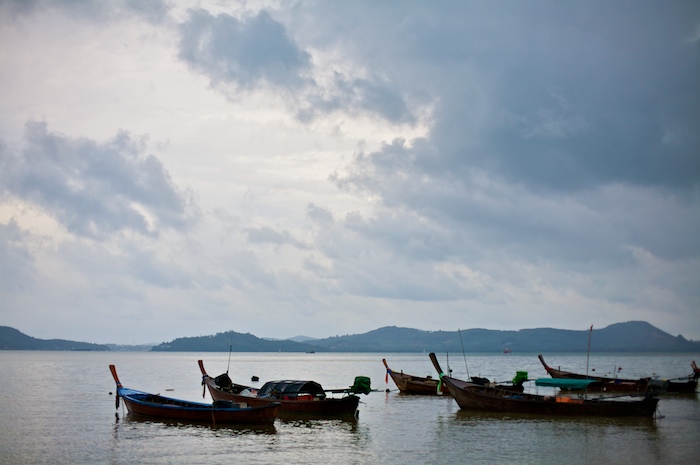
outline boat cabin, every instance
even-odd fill
[[[326,394],[323,388],[320,384],[313,381],[295,380],[286,380],[282,381],[270,381],[264,384],[258,393],[258,397],[263,398],[273,398],[283,400],[304,400],[308,401],[317,400],[321,400],[326,398]]]

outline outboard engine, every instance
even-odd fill
[[[654,378],[655,379],[650,379],[647,385],[647,394],[654,395],[662,394],[666,392],[666,388],[668,383],[667,381],[662,379]]]

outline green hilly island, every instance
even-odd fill
[[[120,346],[112,344],[105,345],[56,339],[44,340],[28,336],[11,327],[0,326],[0,350],[142,350],[180,352],[225,352],[231,350],[237,352],[443,352],[495,353],[507,350],[518,353],[560,352],[585,352],[588,348],[589,331],[540,328],[511,331],[480,329],[470,329],[458,331],[430,331],[392,326],[380,328],[363,334],[336,336],[323,339],[288,340],[273,340],[231,330],[211,335],[179,338],[151,346]],[[673,336],[646,322],[632,321],[612,325],[599,329],[592,329],[590,352],[700,352],[700,342],[685,339],[682,335]]]
[[[68,351],[72,350],[79,351],[104,351],[109,350],[109,346],[84,342],[80,342],[58,339],[54,339],[46,340],[34,338],[23,333],[16,329],[5,326],[0,326],[0,349],[5,350],[61,350]]]

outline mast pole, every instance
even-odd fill
[[[466,356],[464,349],[461,333],[461,329],[458,328],[458,332],[459,334],[462,351],[465,364],[465,366],[467,374],[467,379],[469,379],[469,372],[467,363]]]
[[[232,349],[233,331],[231,331],[230,345],[229,352],[227,369],[226,374],[230,373],[229,372],[231,355]]]
[[[593,326],[592,324],[589,329],[588,345],[587,354],[586,373],[586,379],[588,379],[589,367],[590,348],[591,342],[591,337]]]

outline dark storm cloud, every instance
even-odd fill
[[[469,232],[480,244],[514,248],[511,253],[574,259],[626,257],[625,247],[641,247],[668,258],[700,255],[700,246],[683,232],[698,227],[698,188],[700,184],[700,132],[692,128],[700,127],[700,42],[691,40],[700,22],[700,7],[688,4],[637,6],[627,9],[606,2],[582,5],[560,5],[454,6],[454,14],[432,22],[435,11],[409,13],[412,30],[398,29],[407,38],[394,40],[393,56],[411,56],[417,71],[415,78],[435,100],[432,127],[424,138],[385,144],[378,152],[359,154],[347,176],[333,178],[341,187],[360,189],[379,196],[387,208],[405,208],[425,218]],[[407,90],[410,86],[387,57],[370,55],[373,66],[385,57],[386,73]],[[382,33],[369,38],[381,42]]]
[[[614,182],[686,189],[697,184],[700,174],[700,84],[700,44],[697,31],[700,20],[700,5],[688,2],[647,4],[598,2],[579,4],[554,4],[547,2],[488,4],[476,2],[443,2],[439,5],[406,2],[399,6],[384,7],[354,2],[333,16],[327,10],[331,6],[314,6],[331,19],[321,25],[315,41],[341,48],[361,66],[385,77],[398,95],[411,95],[414,100],[435,103],[429,143],[435,150],[428,155],[418,154],[416,170],[458,173],[478,168],[515,182],[558,191],[578,190]]]
[[[457,172],[478,168],[519,183],[560,191],[583,189],[613,182],[688,189],[697,183],[700,177],[700,133],[692,128],[700,127],[700,43],[689,41],[700,20],[699,7],[677,4],[625,9],[615,5],[595,3],[589,6],[517,6],[511,10],[497,7],[480,11],[464,7],[461,29],[449,27],[453,19],[438,23],[415,24],[410,39],[415,44],[413,60],[426,66],[425,74],[450,67],[454,72],[441,74],[432,87],[437,99],[430,141],[435,150],[428,156],[419,155],[417,169]]]
[[[332,72],[332,77],[327,84],[321,85],[311,77],[314,72],[326,71],[314,69],[311,54],[303,49],[293,38],[284,24],[275,20],[268,11],[262,10],[255,15],[239,19],[227,14],[213,15],[202,9],[190,10],[187,21],[180,25],[179,58],[195,70],[209,78],[212,86],[231,96],[226,84],[250,90],[272,86],[287,93],[299,119],[307,122],[330,112],[367,112],[376,114],[394,123],[414,122],[414,118],[401,94],[393,87],[393,83],[370,72],[368,77],[347,76],[337,70]]]
[[[123,131],[105,144],[85,139],[77,139],[49,132],[45,122],[30,122],[26,124],[23,148],[16,154],[11,154],[6,150],[0,153],[0,192],[11,195],[38,206],[72,232],[79,235],[99,237],[121,231],[130,230],[143,234],[156,235],[161,227],[180,229],[187,228],[190,200],[176,188],[160,161],[152,155],[145,155],[143,143]]]
[[[190,10],[188,20],[180,25],[180,44],[179,57],[194,69],[209,77],[213,85],[221,83],[234,83],[246,89],[265,83],[275,86],[296,88],[305,81],[301,76],[309,66],[310,62],[309,54],[298,48],[289,36],[284,25],[276,21],[265,11],[260,11],[257,15],[241,20],[227,14],[213,15],[202,9]]]
[[[307,122],[327,113],[336,112],[354,113],[360,111],[376,114],[393,123],[415,123],[415,118],[411,113],[402,95],[387,82],[383,82],[379,79],[349,78],[339,73],[335,73],[332,85],[325,89],[317,88],[311,88],[306,101],[301,104],[302,109],[297,112],[298,119]]]

